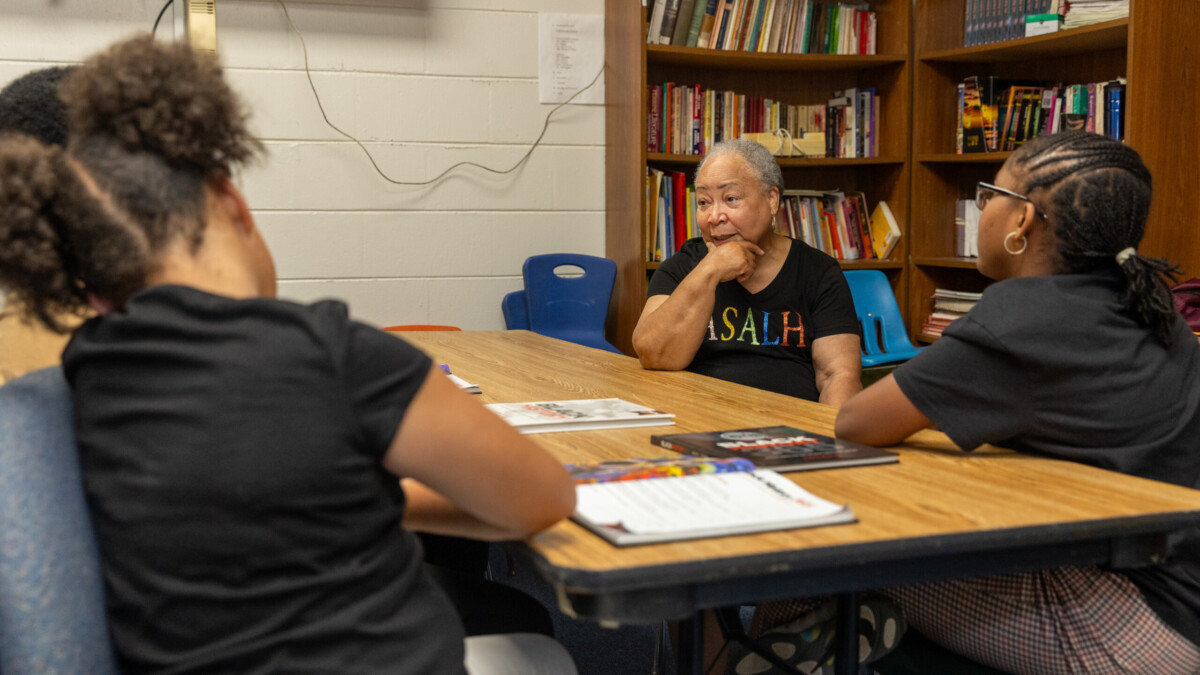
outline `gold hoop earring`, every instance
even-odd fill
[[[1025,252],[1028,242],[1024,236],[1021,237],[1022,243],[1018,250],[1013,250],[1009,244],[1012,239],[1017,236],[1017,232],[1011,232],[1004,238],[1004,249],[1011,255],[1019,255]]]
[[[776,232],[777,228],[776,213],[772,213],[772,218],[771,229]]]

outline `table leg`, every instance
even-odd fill
[[[703,650],[703,612],[697,612],[693,616],[678,623],[678,654],[676,654],[676,663],[678,675],[704,675]]]
[[[835,642],[835,675],[858,675],[858,636],[857,631],[858,613],[856,592],[848,592],[837,595],[837,612]]]

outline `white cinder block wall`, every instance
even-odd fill
[[[453,324],[468,330],[503,329],[500,298],[521,286],[521,263],[530,255],[555,251],[604,255],[604,124],[602,107],[568,105],[556,113],[543,141],[523,166],[504,177],[463,166],[430,186],[393,186],[377,174],[359,148],[325,125],[305,77],[302,47],[275,0],[217,0],[218,50],[228,78],[253,111],[252,128],[265,142],[269,155],[238,178],[276,259],[281,297],[304,301],[333,297],[347,301],[354,316],[378,325],[409,323]],[[425,181],[464,159],[498,169],[511,167],[535,140],[552,105],[538,103],[538,11],[602,14],[602,0],[331,0],[329,4],[284,0],[306,41],[313,80],[330,120],[364,142],[388,176],[401,181]],[[0,84],[39,67],[77,62],[116,39],[149,29],[165,0],[0,0]],[[170,8],[159,28],[160,38],[174,33]]]

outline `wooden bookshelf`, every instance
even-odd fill
[[[976,181],[991,179],[1010,153],[955,155],[956,85],[971,74],[1072,83],[1085,83],[1127,77],[1125,141],[1140,153],[1153,174],[1155,194],[1148,227],[1139,251],[1149,255],[1167,257],[1183,267],[1183,279],[1200,275],[1200,240],[1194,224],[1200,212],[1199,168],[1200,128],[1193,117],[1200,106],[1200,71],[1190,65],[1196,62],[1193,45],[1200,32],[1200,4],[1131,0],[1128,18],[1036,37],[963,48],[964,0],[922,0],[915,5],[913,108],[912,186],[907,236],[909,249],[907,326],[915,339],[930,341],[919,332],[930,310],[930,298],[935,287],[978,292],[990,282],[975,270],[974,259],[954,257],[954,201],[972,196]]]
[[[888,201],[904,232],[907,226],[909,196],[911,113],[911,56],[912,0],[871,0],[869,4],[878,19],[876,55],[802,55],[764,54],[646,44],[647,8],[629,0],[606,0],[606,255],[618,264],[618,275],[607,325],[609,341],[632,355],[631,335],[644,303],[648,276],[658,266],[644,258],[644,179],[646,166],[692,173],[700,157],[646,153],[646,85],[669,82],[767,97],[790,104],[825,103],[837,89],[872,86],[880,97],[879,157],[855,159],[779,159],[787,188],[862,190],[871,209],[880,200]],[[884,269],[903,299],[908,237],[904,235],[888,261],[845,262],[842,267]]]

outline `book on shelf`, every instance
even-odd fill
[[[828,3],[811,0],[715,0],[695,0],[690,8],[684,4],[679,7],[669,43],[704,48],[769,53],[875,54],[877,49],[878,19],[866,3]],[[658,19],[658,3],[651,11],[650,31],[661,41],[671,20],[671,3],[677,0],[660,0],[668,4]],[[681,33],[680,22],[688,24],[687,33]],[[656,20],[659,26],[658,33],[653,33]],[[704,4],[703,12],[695,8],[699,4]],[[695,41],[689,34],[696,30]]]
[[[899,461],[897,454],[878,448],[839,439],[783,425],[777,426],[678,434],[652,435],[650,442],[682,454],[722,458],[740,458],[748,460],[758,467],[784,472],[892,463]]]
[[[487,408],[523,433],[533,433],[603,429],[630,427],[674,425],[673,415],[617,398],[485,404]]]
[[[961,257],[978,257],[978,238],[979,220],[981,213],[974,199],[959,199],[956,203],[956,242],[955,255]]]
[[[886,201],[879,201],[871,215],[869,227],[871,234],[871,240],[876,258],[885,259],[889,257],[901,237],[901,230],[891,210]]]
[[[680,0],[676,21],[669,44],[676,46],[686,46],[687,44],[689,30],[695,14],[696,5],[700,5],[700,10],[702,13],[705,0]]]
[[[1061,130],[1085,130],[1119,139],[1123,139],[1125,78],[1099,82],[1071,84],[1055,84],[1013,80],[1001,80],[991,77],[968,76],[958,88],[959,122],[956,129],[956,138],[961,135],[961,152],[1013,151],[1026,141],[1044,133],[1056,133]]]
[[[612,462],[567,467],[577,476],[577,503],[572,519],[616,546],[646,544],[849,523],[856,521],[850,506],[834,503],[813,495],[783,476],[769,469],[756,469],[750,462],[707,460],[687,457],[677,459],[681,467],[677,471],[659,460],[627,460],[628,471],[639,476],[634,479],[620,480],[621,466]]]

